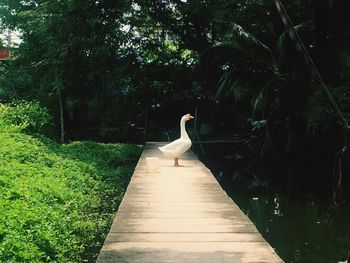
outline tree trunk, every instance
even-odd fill
[[[62,145],[65,141],[65,137],[64,124],[63,105],[62,99],[61,95],[61,92],[59,92],[58,95],[59,106],[60,112],[60,141]]]

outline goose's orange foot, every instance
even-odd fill
[[[179,165],[178,160],[178,158],[175,158],[174,165],[176,167],[182,167],[182,165]]]

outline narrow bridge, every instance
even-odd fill
[[[164,145],[164,143],[147,143],[141,156],[124,198],[119,208],[112,226],[99,255],[97,263],[114,262],[119,263],[205,263],[266,262],[270,263],[283,262],[268,243],[264,240],[250,220],[227,195],[222,189],[212,174],[197,158],[190,150],[179,162],[185,167],[173,167],[173,161],[164,159],[157,147]]]

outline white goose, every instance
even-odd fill
[[[191,114],[186,114],[181,118],[180,125],[180,130],[181,134],[180,138],[164,146],[158,148],[163,152],[163,153],[166,157],[173,158],[174,158],[175,162],[174,161],[174,166],[179,167],[178,158],[184,153],[191,147],[192,143],[186,131],[185,127],[185,123],[190,120],[194,118]]]

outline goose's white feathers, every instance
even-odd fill
[[[180,138],[164,146],[158,148],[163,152],[163,154],[166,156],[170,158],[177,158],[179,157],[188,150],[191,146],[192,145],[191,140],[187,139],[182,139]]]
[[[163,153],[166,157],[173,158],[178,158],[183,154],[190,148],[192,144],[190,139],[186,131],[185,126],[185,122],[193,118],[190,114],[186,114],[181,118],[180,123],[180,128],[181,134],[180,138],[164,146],[158,148],[163,152]]]

